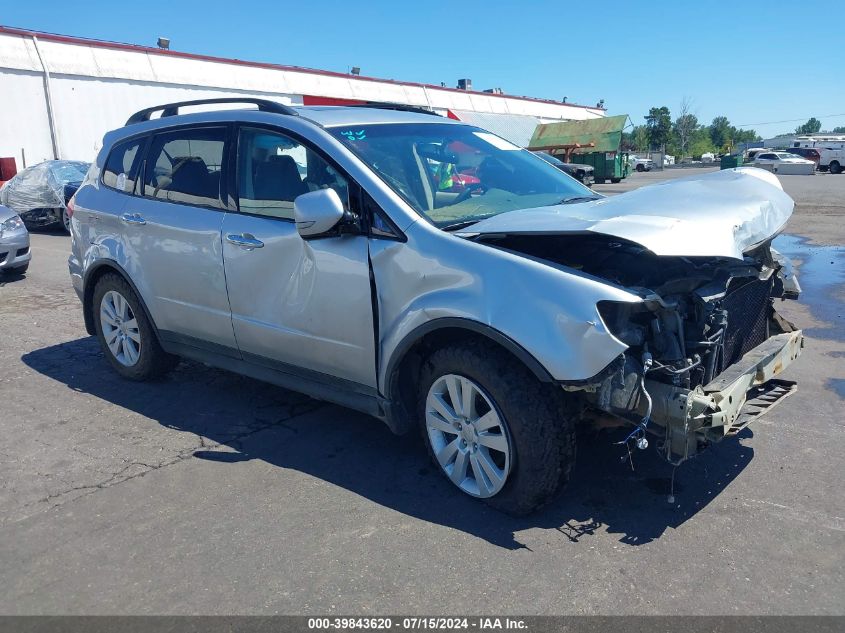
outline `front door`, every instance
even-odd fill
[[[236,181],[239,213],[227,213],[223,222],[223,258],[235,337],[244,360],[315,378],[348,381],[374,389],[376,385],[374,331],[369,270],[367,237],[360,235],[343,235],[304,240],[298,234],[294,221],[293,200],[299,195],[320,188],[334,188],[348,206],[348,180],[315,151],[278,132],[266,129],[243,127],[239,134]]]

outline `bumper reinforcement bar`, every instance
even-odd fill
[[[774,378],[800,355],[804,339],[800,329],[772,336],[751,350],[707,385],[690,390],[651,380],[645,382],[654,402],[651,421],[665,432],[665,439],[659,450],[669,462],[678,464],[695,455],[701,446],[735,435],[749,424],[772,409],[796,390],[795,383]],[[645,407],[641,398],[639,408]]]

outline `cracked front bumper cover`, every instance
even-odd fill
[[[678,464],[695,455],[700,447],[734,434],[768,411],[795,391],[795,383],[774,379],[800,355],[804,340],[802,330],[797,330],[772,336],[750,351],[707,385],[690,390],[651,380],[646,380],[646,387],[654,402],[650,421],[659,427],[652,430],[664,435],[665,439],[659,450],[669,462]],[[641,415],[645,413],[645,404],[641,398],[639,405]]]

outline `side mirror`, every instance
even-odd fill
[[[297,229],[301,237],[306,238],[326,233],[336,226],[344,216],[344,210],[343,205],[337,193],[332,189],[320,189],[298,196],[294,201],[294,216]]]

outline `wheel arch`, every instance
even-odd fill
[[[159,338],[158,331],[153,318],[139,290],[127,272],[116,261],[109,259],[102,259],[93,263],[87,270],[83,279],[83,298],[82,302],[85,327],[88,334],[92,336],[96,335],[93,307],[93,296],[97,284],[102,277],[110,273],[118,275],[124,279],[134,292],[157,338]]]
[[[395,433],[404,433],[414,427],[414,405],[417,395],[415,391],[423,361],[435,350],[454,342],[475,338],[502,349],[527,368],[541,382],[554,382],[552,375],[532,354],[507,335],[486,324],[460,317],[443,317],[424,323],[407,334],[393,350],[384,374],[384,394],[390,406],[388,424]]]

